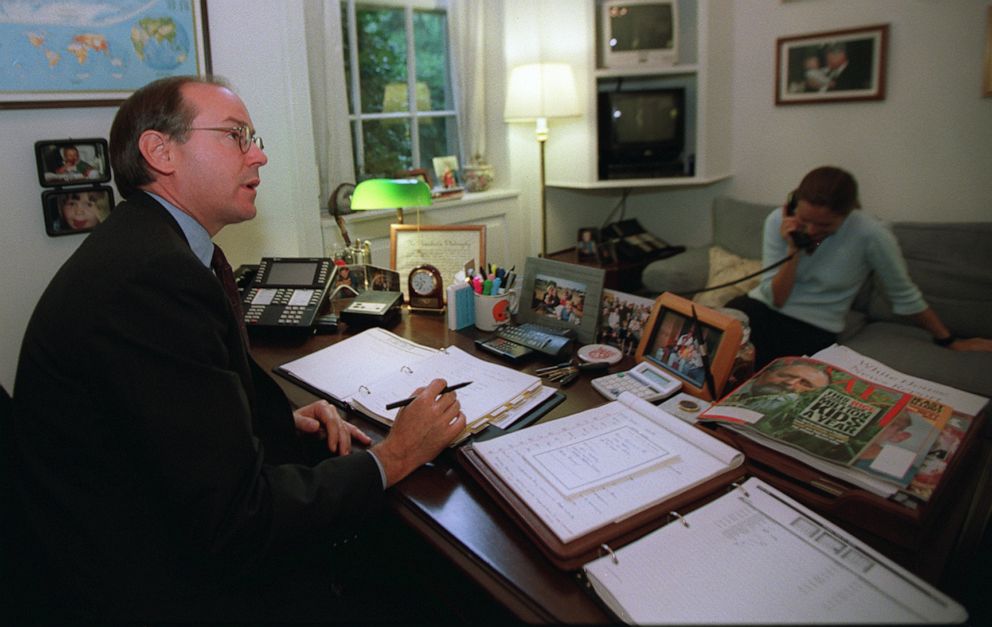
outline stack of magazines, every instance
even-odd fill
[[[989,399],[900,373],[845,347],[835,345],[811,357],[785,357],[774,361],[700,416],[701,421],[719,423],[765,446],[799,460],[821,472],[914,508],[929,500],[972,423]]]

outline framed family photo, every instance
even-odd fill
[[[107,141],[101,137],[90,139],[75,139],[41,140],[35,143],[35,153],[39,182],[44,187],[52,187],[98,183],[110,181],[111,175]]]
[[[33,2],[18,2],[16,18],[0,21],[0,109],[93,106],[111,106],[119,104],[135,90],[155,79],[176,75],[205,75],[211,71],[205,0],[147,0],[141,3],[125,0],[105,0],[98,2]]]
[[[87,233],[108,217],[114,205],[114,197],[112,187],[99,185],[87,188],[48,190],[42,194],[42,200],[46,233],[52,237],[74,234]]]
[[[887,48],[889,24],[882,24],[852,29],[823,32],[779,38],[777,42],[776,61],[775,104],[780,105],[850,101],[882,100],[885,96],[885,83]]]

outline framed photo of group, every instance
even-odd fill
[[[848,101],[882,100],[885,96],[886,60],[889,25],[883,24],[852,29],[831,31],[785,37],[777,39],[776,60],[775,105],[803,104]]]
[[[99,4],[76,2],[19,2],[16,19],[0,20],[0,109],[94,106],[112,106],[120,103],[135,90],[155,79],[177,75],[205,75],[211,72],[205,0],[149,0],[138,3],[127,0],[105,0]]]

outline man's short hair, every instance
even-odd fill
[[[115,117],[110,131],[109,154],[117,187],[121,195],[126,198],[142,186],[152,182],[155,178],[139,149],[139,140],[142,133],[148,130],[158,131],[181,143],[187,140],[189,131],[197,112],[183,97],[181,91],[186,84],[197,83],[229,87],[221,77],[175,76],[156,80],[140,88],[124,101]]]

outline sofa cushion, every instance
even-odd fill
[[[992,353],[984,352],[962,352],[936,346],[927,332],[921,328],[896,322],[872,322],[854,336],[844,341],[845,345],[858,352],[868,356],[902,373],[939,383],[987,397],[992,397]]]
[[[924,298],[949,328],[957,335],[964,337],[980,336],[992,338],[992,235],[992,223],[937,223],[904,222],[891,224],[892,231],[896,235],[911,277],[923,293]],[[891,320],[895,318],[877,280],[869,308],[869,317],[874,320]]]
[[[713,227],[713,243],[732,253],[745,258],[761,260],[762,249],[764,222],[773,207],[766,204],[751,203],[727,197],[720,197],[714,200],[712,209]]]
[[[709,250],[709,271],[707,286],[721,285],[736,280],[753,273],[761,269],[760,260],[744,258],[729,252],[719,246],[712,246]],[[733,298],[745,294],[759,283],[761,276],[756,276],[748,280],[714,290],[699,293],[693,298],[694,302],[711,307],[721,307]]]
[[[642,283],[648,291],[659,293],[667,291],[679,293],[690,292],[701,289],[707,284],[709,261],[709,246],[689,248],[683,253],[668,258],[655,261],[647,265],[642,273]]]

